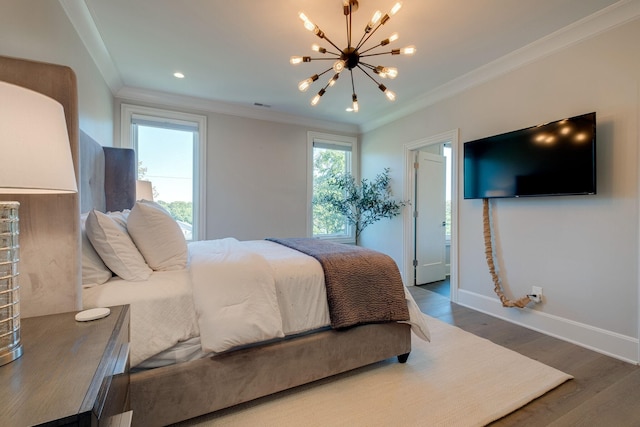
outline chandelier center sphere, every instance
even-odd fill
[[[348,47],[343,50],[341,55],[341,59],[345,61],[345,67],[350,70],[354,68],[359,64],[360,56],[359,52],[353,47]]]

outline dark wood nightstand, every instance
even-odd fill
[[[110,315],[102,319],[85,322],[75,322],[75,313],[67,313],[22,319],[21,324],[22,343],[24,352],[22,357],[0,368],[0,424],[15,427],[38,425],[57,426],[122,426],[130,422],[129,385],[129,306],[111,307]]]

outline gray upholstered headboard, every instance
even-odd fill
[[[80,130],[80,208],[83,213],[95,209],[104,212],[130,209],[134,205],[136,197],[136,185],[137,171],[134,151],[130,149],[103,147],[86,134]]]

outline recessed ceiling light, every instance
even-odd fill
[[[179,79],[182,79],[186,76],[182,73],[180,72],[176,72],[172,75],[175,77]]]

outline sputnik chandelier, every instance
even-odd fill
[[[397,2],[386,15],[382,15],[381,11],[376,11],[364,30],[362,37],[356,44],[352,38],[352,15],[358,8],[358,0],[343,0],[343,12],[346,20],[347,48],[341,49],[332,42],[320,28],[309,20],[305,14],[300,12],[299,17],[304,23],[305,28],[330,44],[337,52],[331,51],[316,44],[312,45],[312,50],[321,54],[329,55],[326,57],[292,56],[289,62],[294,65],[317,60],[334,60],[333,66],[300,82],[298,86],[300,91],[305,92],[321,76],[333,70],[335,73],[326,84],[311,100],[311,106],[316,106],[329,87],[333,86],[345,68],[350,72],[352,92],[352,106],[348,111],[358,112],[359,108],[353,74],[354,69],[358,68],[375,83],[378,87],[387,97],[391,101],[395,100],[396,94],[375,79],[372,73],[382,78],[394,79],[399,71],[394,67],[377,66],[361,61],[365,58],[387,54],[394,55],[413,55],[417,49],[413,46],[381,52],[373,51],[377,48],[386,46],[398,39],[398,34],[394,33],[376,45],[366,49],[363,47],[378,29],[400,10],[403,2]]]

